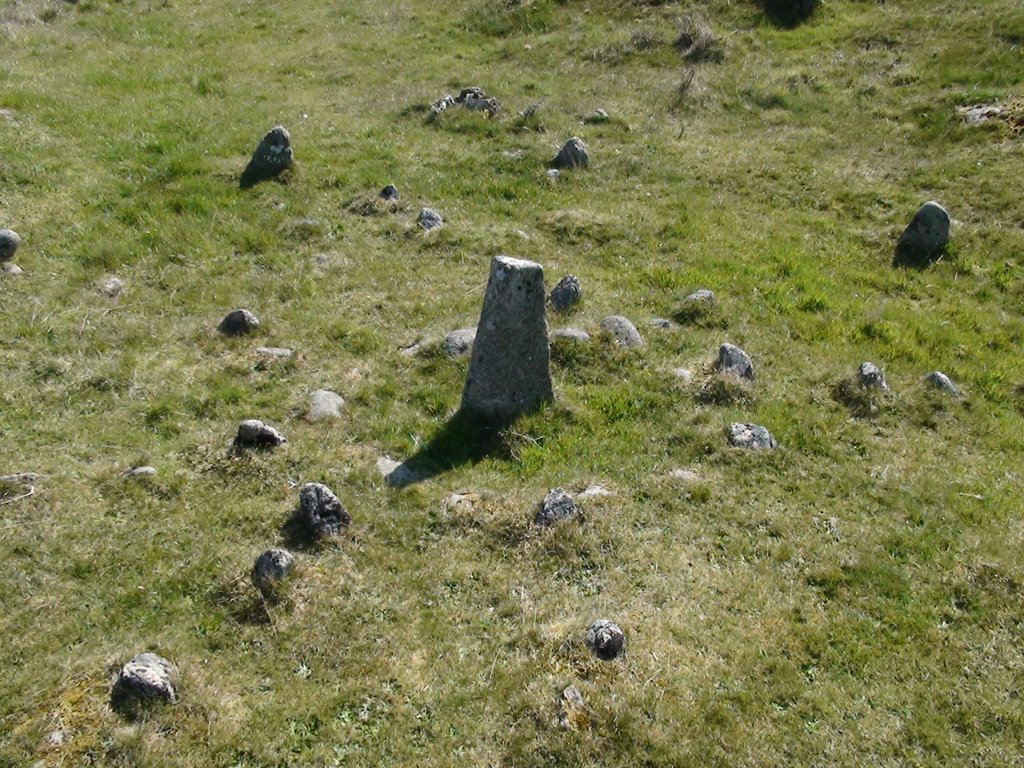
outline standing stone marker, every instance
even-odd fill
[[[930,201],[922,205],[902,234],[898,243],[896,257],[897,263],[923,265],[932,261],[944,251],[950,238],[950,217],[945,208],[935,201]]]
[[[256,148],[249,162],[240,179],[240,187],[247,188],[252,186],[261,181],[275,177],[290,167],[292,163],[292,151],[289,132],[279,124],[266,133]]]
[[[554,399],[549,360],[548,330],[545,315],[545,298],[542,266],[534,262],[499,255],[493,259],[462,398],[462,410],[466,413],[491,419],[506,420],[533,410]]]

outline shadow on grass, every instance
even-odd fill
[[[945,249],[929,254],[916,250],[902,243],[897,245],[894,254],[892,262],[892,267],[918,269],[926,269],[941,260],[945,254]]]
[[[460,410],[453,415],[425,446],[385,475],[385,482],[391,487],[402,488],[430,479],[466,463],[475,463],[490,456],[507,454],[505,431],[512,421],[496,421]]]
[[[818,5],[818,0],[758,0],[758,4],[763,10],[768,19],[776,26],[789,29],[797,27],[811,16]]]

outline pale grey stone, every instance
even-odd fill
[[[115,705],[125,704],[134,699],[161,699],[172,703],[176,702],[176,693],[172,678],[175,674],[175,669],[169,661],[155,654],[146,652],[139,654],[122,667],[115,683],[112,695]]]
[[[681,384],[686,385],[692,383],[693,378],[692,373],[689,369],[682,367],[672,369],[672,373]]]
[[[589,164],[589,156],[585,145],[581,139],[577,137],[572,137],[562,147],[549,164],[553,169],[562,169],[587,168]]]
[[[243,335],[252,332],[260,326],[260,322],[253,313],[246,309],[236,309],[224,317],[219,325],[219,330],[226,335]]]
[[[545,526],[570,518],[578,514],[578,509],[572,496],[562,488],[556,488],[549,491],[545,496],[537,510],[534,520],[535,524]]]
[[[897,259],[909,263],[919,263],[933,260],[945,249],[950,238],[950,217],[945,208],[935,201],[929,201],[920,208],[900,237],[897,252]]]
[[[708,289],[698,289],[698,290],[690,294],[684,299],[684,303],[713,303],[715,299],[714,293]]]
[[[600,326],[603,331],[611,336],[616,345],[628,347],[635,347],[644,346],[644,340],[634,325],[627,318],[620,316],[608,316],[601,321]]]
[[[114,298],[121,294],[125,286],[124,282],[120,279],[112,276],[104,280],[99,286],[99,291],[110,298]]]
[[[442,343],[442,349],[447,356],[454,358],[468,355],[471,353],[477,333],[477,328],[464,328],[450,332],[445,338]]]
[[[553,168],[549,169],[545,172],[545,176],[551,181],[554,181],[558,179],[560,175],[560,170]]]
[[[391,487],[400,488],[416,483],[421,479],[418,473],[404,463],[385,456],[378,459],[377,464],[377,468],[387,485]]]
[[[613,496],[614,492],[599,484],[592,484],[576,496],[576,500],[583,500]]]
[[[299,490],[300,514],[307,529],[317,538],[324,538],[337,535],[350,524],[350,516],[340,500],[328,486],[320,483],[307,483]]]
[[[601,659],[608,660],[616,658],[623,652],[625,645],[625,637],[623,631],[612,621],[605,619],[601,619],[592,623],[588,628],[584,637],[585,644]]]
[[[730,373],[740,378],[745,378],[753,381],[755,377],[754,367],[748,355],[743,350],[736,346],[725,342],[719,347],[718,368],[723,372]]]
[[[671,330],[674,325],[672,321],[665,318],[655,317],[650,320],[649,323],[652,327],[658,328],[664,330]]]
[[[978,125],[993,119],[999,118],[1003,113],[1003,108],[997,104],[979,105],[971,107],[961,108],[959,110],[963,116],[964,122],[969,125]]]
[[[464,412],[499,420],[511,419],[554,399],[550,370],[548,330],[545,315],[545,301],[542,266],[534,262],[499,256],[493,259],[463,393],[461,407]]]
[[[584,118],[583,122],[585,123],[596,124],[607,123],[610,119],[609,113],[605,110],[600,108],[594,110],[591,114]]]
[[[553,309],[560,312],[564,312],[578,304],[582,296],[581,289],[578,278],[574,274],[570,274],[563,277],[555,286],[552,290],[549,296],[549,301]]]
[[[11,262],[8,262],[0,264],[0,273],[9,276],[19,276],[23,274],[23,269],[19,266]]]
[[[778,444],[775,439],[765,427],[758,425],[746,423],[731,423],[728,438],[731,445],[735,447],[754,450],[768,450],[777,448]]]
[[[554,337],[567,339],[579,343],[588,343],[591,339],[591,335],[581,329],[571,328],[563,328],[552,331],[551,336]]]
[[[7,262],[13,258],[17,250],[20,243],[20,236],[12,230],[8,229],[0,229],[0,263]]]
[[[125,478],[136,479],[143,479],[156,476],[157,472],[156,468],[151,466],[145,465],[147,466],[139,466],[128,469],[121,473],[121,476]]]
[[[287,348],[271,347],[266,347],[262,346],[255,349],[255,353],[259,356],[282,360],[287,359],[292,357],[294,353],[293,350]]]
[[[959,396],[959,390],[947,375],[939,371],[934,371],[926,375],[925,380],[929,385],[954,397]]]
[[[274,428],[257,419],[251,419],[240,422],[235,440],[236,447],[276,447],[287,443],[287,439]]]
[[[265,551],[256,559],[251,574],[251,579],[255,587],[262,593],[267,594],[272,593],[285,581],[292,571],[294,566],[294,558],[291,553],[283,549],[272,548]]]
[[[257,146],[240,180],[240,186],[244,188],[252,186],[261,181],[275,177],[290,167],[292,163],[292,150],[289,132],[282,126],[278,125],[266,133]]]
[[[436,211],[427,207],[423,207],[420,212],[417,219],[417,224],[423,229],[428,231],[442,227],[444,223],[442,216]]]
[[[464,108],[471,110],[485,112],[489,117],[493,117],[502,107],[496,98],[488,97],[484,91],[478,87],[468,87],[461,90],[459,96],[454,99],[455,103],[459,104]]]
[[[310,394],[307,416],[308,421],[324,421],[338,418],[341,414],[341,410],[345,402],[340,395],[330,390],[318,389]]]
[[[668,478],[677,481],[688,483],[697,482],[701,480],[701,475],[692,469],[677,468],[670,471],[667,475]]]
[[[560,699],[560,707],[559,724],[562,729],[568,731],[574,731],[586,726],[590,722],[591,714],[579,689],[575,686],[570,685],[562,691]]]
[[[877,366],[870,362],[862,362],[858,368],[857,381],[860,387],[867,389],[877,389],[883,391],[888,391],[889,387],[885,379],[884,374]]]

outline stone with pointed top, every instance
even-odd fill
[[[337,535],[350,524],[350,516],[339,499],[329,487],[321,483],[307,483],[300,489],[300,514],[306,526],[316,538],[324,538]]]
[[[581,301],[581,289],[578,278],[574,274],[570,274],[563,277],[555,286],[552,290],[549,296],[549,300],[552,307],[555,311],[563,312],[567,311]]]
[[[589,164],[589,156],[585,145],[581,139],[577,137],[571,137],[563,146],[550,162],[550,167],[554,169],[564,169],[587,168]]]
[[[896,258],[897,262],[908,264],[924,264],[934,260],[945,250],[950,238],[950,216],[944,207],[935,201],[930,201],[922,205],[902,234],[898,242]]]
[[[279,124],[266,133],[257,146],[249,162],[240,179],[240,186],[245,189],[262,181],[276,177],[290,167],[292,163],[292,150],[289,132]]]
[[[442,227],[445,223],[440,213],[428,207],[423,207],[420,212],[417,219],[417,223],[423,230],[430,231]]]
[[[254,314],[246,309],[235,309],[224,317],[218,326],[220,331],[227,335],[235,336],[247,334],[255,330],[260,326],[260,322]]]
[[[740,378],[745,378],[753,381],[755,377],[754,368],[748,354],[735,345],[724,343],[719,347],[718,368],[723,372],[730,373]]]
[[[925,376],[925,381],[931,386],[936,389],[944,392],[955,397],[959,396],[959,390],[952,381],[945,373],[938,371],[933,371]]]

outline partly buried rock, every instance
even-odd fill
[[[227,335],[235,336],[247,334],[259,328],[260,322],[254,314],[246,309],[236,309],[227,314],[222,320],[218,327],[221,332]]]
[[[955,397],[959,396],[959,390],[947,375],[939,371],[934,371],[924,376],[926,383],[936,389],[944,392]]]
[[[858,368],[857,381],[858,385],[863,389],[875,389],[888,392],[889,388],[885,379],[884,374],[877,366],[870,362],[862,362]]]
[[[294,356],[294,351],[288,348],[260,346],[255,349],[255,354],[261,357],[279,360],[286,360]]]
[[[470,87],[462,89],[458,97],[454,99],[455,103],[460,104],[466,109],[485,112],[488,117],[492,117],[500,110],[501,106],[497,99],[492,97],[488,97],[484,91],[478,87]]]
[[[755,377],[754,367],[750,358],[743,350],[736,346],[725,342],[719,347],[718,366],[720,371],[753,381]]]
[[[400,196],[398,189],[392,184],[387,184],[380,192],[378,196],[381,201],[388,202],[399,202]]]
[[[735,447],[753,450],[768,450],[777,448],[778,444],[770,432],[764,426],[746,423],[732,423],[729,428],[728,440]]]
[[[121,477],[129,479],[148,479],[156,476],[157,472],[155,467],[146,465],[129,468],[121,473]]]
[[[580,329],[574,328],[561,328],[551,332],[551,337],[565,339],[578,343],[588,343],[591,339],[590,334]]]
[[[262,448],[277,447],[287,443],[287,439],[282,434],[272,427],[257,419],[248,419],[240,423],[234,443],[237,448]]]
[[[444,226],[444,221],[440,213],[428,207],[423,207],[420,212],[417,219],[418,226],[427,231],[430,231]]]
[[[589,164],[589,157],[586,147],[581,139],[577,137],[572,137],[563,146],[550,162],[549,165],[552,169],[564,169],[587,168]]]
[[[562,278],[552,290],[549,296],[549,300],[552,307],[555,311],[564,312],[568,310],[580,302],[581,298],[581,289],[578,278],[574,275],[570,274]]]
[[[115,298],[121,294],[124,288],[124,282],[119,278],[111,276],[103,281],[98,287],[98,291],[110,298]]]
[[[301,517],[308,530],[317,538],[324,538],[337,535],[350,524],[350,516],[334,492],[322,483],[307,483],[301,488],[299,496]]]
[[[579,511],[572,496],[562,488],[554,488],[547,493],[541,503],[536,513],[534,522],[538,525],[546,526],[577,515]]]
[[[929,201],[920,208],[900,237],[896,250],[895,263],[906,265],[923,265],[934,261],[945,249],[950,238],[950,217],[945,208],[935,201]]]
[[[264,551],[255,562],[251,574],[251,578],[254,585],[264,595],[273,594],[284,582],[293,570],[294,556],[286,550],[274,548]]]
[[[345,401],[340,395],[330,390],[322,389],[317,389],[309,395],[309,406],[306,419],[313,422],[330,420],[340,417]]]
[[[118,709],[147,701],[166,701],[175,704],[177,697],[172,678],[176,675],[175,667],[167,660],[153,653],[146,652],[138,655],[124,665],[120,671],[112,690],[111,701],[113,706]]]
[[[610,316],[603,319],[600,324],[601,330],[610,335],[616,345],[627,347],[637,347],[645,345],[643,339],[634,325],[627,318],[620,316]]]
[[[586,631],[584,639],[586,646],[600,658],[604,660],[611,660],[621,655],[625,646],[625,639],[623,631],[614,623],[609,620],[601,619],[592,623]]]
[[[591,716],[588,708],[579,689],[575,686],[570,685],[562,691],[560,699],[560,708],[559,725],[564,730],[578,730],[589,725]]]
[[[445,338],[442,343],[442,349],[447,356],[453,358],[465,356],[471,353],[477,333],[477,328],[463,328],[450,332]]]
[[[279,124],[267,132],[257,146],[249,162],[240,179],[240,186],[245,189],[265,180],[274,178],[289,168],[292,163],[292,151],[289,132]]]
[[[20,236],[12,230],[8,229],[0,229],[0,264],[10,261],[14,256],[20,243]]]
[[[554,399],[550,368],[550,355],[542,267],[535,262],[499,256],[493,259],[462,397],[461,408],[468,415],[496,421],[506,421],[538,408]]]

